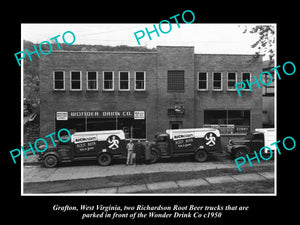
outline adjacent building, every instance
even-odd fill
[[[252,85],[252,92],[247,88],[243,90],[242,97],[239,97],[235,89],[235,83],[247,80],[254,81],[253,76],[261,73],[263,66],[261,57],[257,58],[252,55],[210,54],[195,54],[194,47],[180,46],[158,46],[156,51],[147,52],[109,51],[56,51],[40,58],[40,127],[41,137],[65,127],[74,131],[85,131],[119,129],[124,129],[127,138],[152,139],[156,133],[171,129],[200,127],[217,127],[224,136],[229,135],[244,134],[252,129],[262,127],[262,89],[258,89],[256,85]]]

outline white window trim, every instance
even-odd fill
[[[251,84],[251,72],[241,72],[241,82],[244,82],[243,78],[243,74],[245,73],[249,73],[250,75],[249,79],[250,77],[249,81]],[[248,87],[247,83],[245,83],[246,86],[244,90],[243,88],[242,91],[250,91],[250,88]],[[247,89],[246,90],[247,87],[249,88]]]
[[[119,91],[130,91],[130,71],[119,71]],[[121,81],[120,78],[120,73],[122,73],[123,72],[127,72],[128,74],[128,89],[120,89],[121,84],[120,86]]]
[[[56,70],[54,71],[53,72],[53,90],[58,91],[65,91],[65,71],[60,70]],[[63,89],[55,89],[55,72],[63,72]]]
[[[114,91],[114,71],[103,71],[102,74],[102,79],[103,77],[102,81],[103,79],[102,86],[103,91]],[[105,72],[112,72],[112,88],[110,89],[105,89],[104,80],[105,82],[104,75]]]
[[[86,90],[91,91],[98,91],[98,71],[86,71]],[[89,82],[88,77],[88,73],[91,72],[96,72],[96,89],[89,89],[88,84],[88,80]]]
[[[212,90],[215,91],[223,91],[223,73],[221,72],[212,72]],[[221,75],[221,89],[214,89],[214,73],[220,73]]]
[[[137,91],[146,91],[146,72],[144,71],[135,71],[134,74],[134,90]],[[139,72],[143,72],[144,76],[144,88],[142,89],[136,89],[136,73]]]
[[[236,90],[235,86],[233,89],[229,89],[228,83],[229,79],[228,73],[229,74],[230,73],[234,73],[235,75],[235,85],[237,82],[237,72],[227,72],[227,91],[236,91]]]
[[[200,91],[208,91],[208,72],[198,72],[197,76],[198,74],[197,79],[197,90]],[[205,73],[206,75],[206,89],[200,89],[199,86],[199,80],[200,82],[199,77],[199,73]]]
[[[82,91],[82,72],[80,71],[75,70],[73,71],[74,70],[70,71],[70,91]],[[72,72],[79,72],[80,74],[80,89],[72,89]]]

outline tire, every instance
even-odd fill
[[[98,158],[98,164],[102,166],[106,166],[110,165],[112,160],[111,156],[107,153],[103,153],[99,155]]]
[[[45,167],[50,168],[56,167],[57,166],[59,161],[58,160],[57,156],[56,156],[52,154],[45,156],[44,160],[43,158],[43,162],[45,166]]]
[[[153,151],[151,151],[151,159],[149,161],[150,164],[153,164],[157,162],[159,157],[157,152]]]
[[[234,158],[245,157],[248,152],[247,151],[245,148],[240,148],[236,149],[234,154]]]
[[[204,162],[206,161],[208,157],[208,153],[204,150],[198,150],[195,154],[195,160],[198,162]]]

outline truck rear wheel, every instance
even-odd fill
[[[206,161],[208,157],[208,153],[204,150],[198,150],[195,154],[195,160],[199,162],[204,162]]]
[[[103,153],[99,155],[98,158],[98,164],[102,166],[106,166],[110,165],[112,160],[111,156],[107,153]]]

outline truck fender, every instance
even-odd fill
[[[61,157],[58,153],[53,151],[48,151],[50,152],[45,153],[42,158],[42,160],[44,160],[46,156],[50,155],[54,155],[58,158],[59,162],[61,161]]]
[[[246,145],[237,145],[233,147],[232,148],[232,154],[235,158],[245,156],[245,154],[249,154],[250,152],[250,150],[248,146]]]
[[[158,149],[154,147],[151,147],[151,151],[155,152],[157,154],[160,159],[161,156],[161,151]]]

